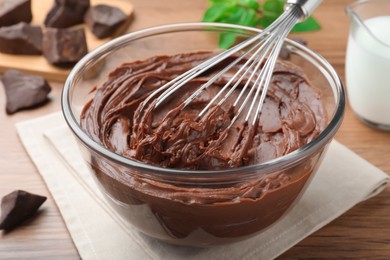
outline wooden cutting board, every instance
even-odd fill
[[[17,69],[29,73],[43,76],[48,80],[53,80],[64,81],[69,73],[70,69],[59,68],[49,64],[43,56],[13,55],[0,53],[0,72],[2,73],[8,69]],[[128,17],[127,21],[121,26],[111,38],[99,39],[95,37],[85,25],[80,25],[85,27],[88,49],[91,50],[117,36],[125,32],[131,22],[133,11],[134,10],[132,4],[126,0],[90,0],[91,6],[99,4],[106,4],[120,8]],[[33,18],[32,25],[40,25],[44,30],[44,19],[54,3],[54,0],[32,0],[32,8]]]

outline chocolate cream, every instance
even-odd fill
[[[147,164],[168,168],[191,170],[220,170],[237,168],[262,163],[287,154],[310,142],[325,128],[327,120],[320,93],[310,85],[302,69],[287,61],[278,61],[276,65],[263,107],[256,123],[245,122],[246,111],[228,128],[238,108],[232,106],[243,86],[238,87],[229,99],[220,106],[211,106],[205,115],[198,117],[199,113],[229,80],[233,72],[226,73],[187,106],[183,107],[183,101],[224,66],[233,60],[228,60],[216,69],[207,72],[192,80],[156,108],[153,100],[143,102],[152,92],[197,64],[211,57],[215,53],[199,52],[156,57],[124,64],[112,71],[105,82],[97,88],[94,98],[85,107],[81,117],[81,125],[94,141],[122,156]],[[97,155],[91,161],[98,180],[121,213],[144,233],[173,243],[199,245],[217,244],[254,233],[272,224],[286,211],[300,193],[314,169],[322,151],[314,156],[306,159],[288,170],[263,174],[237,175],[232,179],[207,180],[207,176],[199,175],[199,179],[191,177],[186,181],[172,181],[175,177],[156,175],[149,171],[141,172],[118,165]],[[153,228],[152,224],[132,211],[131,205],[144,205],[160,228]],[[232,69],[238,71],[241,62]]]

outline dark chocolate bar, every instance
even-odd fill
[[[43,53],[48,62],[55,65],[70,65],[75,63],[81,59],[88,51],[84,29],[80,28],[59,29],[53,28],[47,28],[46,32],[43,38]]]
[[[21,190],[17,190],[3,197],[1,203],[1,208],[0,229],[6,230],[10,230],[14,228],[20,224],[24,221],[32,216],[45,201],[46,197],[34,194]]]
[[[86,24],[95,36],[100,39],[108,37],[114,34],[117,29],[126,21],[127,17],[123,11],[116,7],[111,6],[101,4],[103,5],[98,5],[90,7],[87,12],[84,19]]]
[[[0,27],[3,26],[9,26],[20,22],[24,22],[29,23],[32,21],[31,0],[0,0]]]
[[[83,23],[84,16],[90,5],[90,0],[55,0],[54,4],[49,12],[46,17],[44,23],[46,27],[61,28],[66,28],[75,25]]]
[[[43,77],[39,76],[29,75],[16,70],[7,70],[1,78],[5,90],[6,98],[6,110],[7,114],[12,114],[22,109],[36,107],[47,102],[47,96],[51,89],[50,85],[48,83]]]
[[[38,55],[42,54],[42,29],[38,26],[32,26],[24,22],[19,23],[14,25],[0,28],[0,52],[10,54]]]

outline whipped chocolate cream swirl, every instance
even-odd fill
[[[155,108],[153,100],[146,103],[142,103],[153,91],[203,61],[211,57],[215,53],[201,52],[180,54],[169,56],[158,56],[147,59],[124,64],[111,72],[105,83],[97,89],[94,99],[86,105],[81,120],[82,127],[93,139],[113,151],[128,158],[149,164],[170,168],[201,170],[219,170],[261,163],[287,154],[308,143],[324,129],[326,124],[326,117],[320,94],[309,83],[301,68],[288,62],[277,62],[265,101],[258,119],[254,125],[250,122],[244,122],[247,111],[243,111],[233,126],[227,129],[239,106],[232,107],[243,86],[238,87],[232,95],[221,107],[213,106],[201,117],[197,117],[199,113],[229,80],[233,72],[226,73],[204,91],[186,107],[182,107],[183,101],[222,68],[224,64],[214,70],[210,70],[198,77],[192,80],[178,91],[173,93],[167,101]],[[233,70],[239,70],[240,62]],[[225,64],[229,64],[233,60],[227,60]]]

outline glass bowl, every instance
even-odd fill
[[[155,27],[142,30],[119,37],[93,50],[74,66],[65,83],[62,96],[62,108],[65,119],[76,137],[83,155],[102,192],[114,211],[138,230],[149,236],[172,244],[202,247],[228,243],[245,239],[260,233],[278,221],[296,203],[315,174],[330,142],[341,124],[344,112],[345,98],[342,84],[334,69],[325,59],[304,46],[287,39],[284,46],[291,52],[290,61],[302,67],[313,87],[321,91],[324,105],[328,118],[327,126],[316,138],[300,148],[284,156],[259,164],[232,169],[216,171],[194,171],[163,168],[138,162],[114,153],[93,140],[80,128],[80,116],[85,105],[93,98],[96,88],[104,82],[110,72],[125,62],[140,60],[153,56],[198,51],[218,51],[218,34],[222,32],[234,32],[244,39],[259,33],[260,29],[225,24],[205,23],[182,23]],[[272,188],[268,184],[281,176],[288,176],[291,180],[288,184]],[[254,197],[244,197],[238,192],[249,185],[258,191]]]

